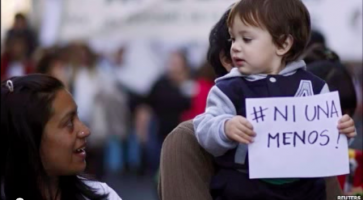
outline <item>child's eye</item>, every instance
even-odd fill
[[[244,42],[247,43],[251,42],[253,40],[248,38],[243,38]]]

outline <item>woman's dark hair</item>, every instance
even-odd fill
[[[328,48],[320,44],[314,44],[307,48],[302,57],[306,63],[307,64],[313,63],[317,61],[322,61],[322,60],[334,62],[340,62],[340,58],[339,57],[335,52]]]
[[[213,68],[217,77],[219,77],[223,76],[229,72],[224,68],[224,67],[221,62],[220,57],[221,59],[221,53],[226,58],[230,60],[231,59],[230,50],[231,46],[231,42],[229,40],[230,36],[228,30],[227,21],[231,8],[229,8],[223,15],[219,21],[215,24],[210,33],[209,38],[209,47],[207,53],[207,60],[209,63]]]
[[[45,186],[49,186],[49,178],[46,173],[40,157],[40,147],[42,135],[46,124],[51,117],[52,113],[52,104],[58,91],[64,89],[64,85],[58,80],[49,76],[36,74],[25,76],[11,78],[13,87],[9,86],[7,80],[3,81],[1,85],[1,156],[2,160],[0,177],[1,183],[1,188],[4,188],[4,195],[1,191],[1,196],[5,195],[6,199],[15,199],[20,197],[24,199],[45,199],[41,192],[40,183]],[[101,199],[108,195],[99,195],[83,182],[77,175],[72,176],[63,176],[59,177],[59,187],[62,199],[84,199],[84,197],[91,199]],[[51,191],[48,187],[45,191]]]

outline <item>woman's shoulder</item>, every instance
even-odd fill
[[[179,132],[181,131],[190,133],[194,134],[193,120],[189,120],[185,121],[179,124],[173,131],[174,132]]]
[[[166,144],[162,146],[171,146],[171,148],[179,148],[184,149],[188,149],[189,146],[194,144],[194,143],[198,144],[196,139],[192,120],[188,120],[179,124],[166,138],[164,142]],[[186,148],[186,144],[188,147]]]
[[[92,188],[99,194],[108,194],[108,196],[107,200],[122,200],[116,192],[110,187],[105,183],[97,181],[87,179],[83,178],[82,177],[82,181],[88,186]]]

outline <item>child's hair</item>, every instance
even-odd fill
[[[270,34],[275,45],[281,47],[288,36],[293,37],[293,45],[289,51],[283,58],[283,62],[287,63],[298,59],[304,51],[306,47],[310,37],[311,25],[309,12],[303,3],[299,0],[241,0],[231,11],[227,21],[228,26],[232,27],[235,17],[238,15],[243,22],[249,25],[266,29]]]

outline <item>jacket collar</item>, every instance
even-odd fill
[[[221,80],[230,78],[235,77],[244,77],[246,80],[251,81],[255,81],[259,80],[264,79],[269,75],[267,74],[255,74],[249,75],[243,74],[240,72],[239,72],[238,68],[234,67],[229,73],[215,80],[215,82],[217,82]],[[302,60],[298,60],[300,61],[295,61],[290,63],[281,71],[280,71],[278,75],[287,76],[293,75],[298,69],[302,69],[306,70],[306,63]]]

